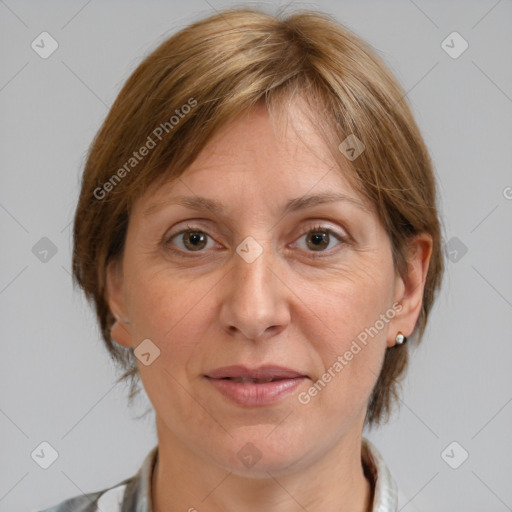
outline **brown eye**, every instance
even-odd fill
[[[203,249],[206,245],[206,234],[201,232],[195,231],[186,231],[182,233],[182,238],[184,246],[188,249],[193,251]]]
[[[316,250],[320,249],[321,250],[325,249],[329,244],[330,239],[329,238],[330,234],[325,231],[310,231],[307,235],[306,240],[307,246]]]
[[[185,229],[169,236],[165,241],[165,246],[172,246],[177,247],[179,252],[200,252],[206,248],[211,248],[213,241],[207,233],[199,229],[192,226],[187,226],[187,229]],[[209,240],[211,242],[209,246],[208,245]]]
[[[299,247],[305,251],[311,253],[327,253],[326,255],[331,253],[329,246],[333,246],[333,242],[338,242],[338,245],[342,245],[348,239],[344,235],[335,233],[332,229],[321,226],[315,226],[302,235],[299,240],[305,239],[305,244],[301,248],[302,243],[299,243]]]

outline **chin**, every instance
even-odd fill
[[[255,478],[269,478],[269,473],[273,476],[283,475],[292,472],[299,466],[301,461],[307,456],[307,445],[304,439],[295,439],[290,434],[283,431],[280,436],[274,434],[273,429],[277,426],[265,425],[260,425],[252,428],[246,428],[229,438],[230,447],[226,451],[226,444],[223,444],[218,462],[227,470],[237,475]]]

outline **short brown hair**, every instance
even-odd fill
[[[127,226],[132,204],[150,185],[160,179],[173,179],[180,176],[215,133],[241,113],[263,102],[270,111],[275,107],[285,108],[285,103],[296,93],[310,105],[316,125],[328,140],[333,154],[339,160],[345,158],[336,147],[349,135],[355,135],[365,146],[364,152],[352,163],[350,180],[374,206],[391,240],[395,268],[402,276],[407,274],[406,250],[408,241],[416,234],[429,233],[434,241],[424,291],[422,307],[412,341],[421,341],[434,299],[440,286],[444,266],[441,245],[440,225],[436,205],[436,185],[429,155],[406,101],[405,93],[370,46],[327,15],[316,11],[298,11],[284,18],[251,8],[226,10],[190,25],[165,41],[143,60],[124,85],[90,147],[74,222],[73,277],[95,306],[103,338],[111,357],[126,371],[118,380],[130,379],[130,402],[138,392],[138,370],[133,351],[113,342],[110,330],[114,320],[105,296],[106,266],[122,256]],[[370,426],[386,420],[397,396],[397,387],[408,361],[408,345],[387,349],[381,373],[369,401],[366,422]]]

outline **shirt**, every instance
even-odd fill
[[[153,471],[158,453],[158,444],[147,455],[137,474],[107,489],[70,498],[50,508],[38,512],[152,512],[151,488]],[[365,473],[373,481],[374,497],[371,512],[397,512],[398,508],[397,486],[389,470],[380,454],[372,443],[363,437],[362,442],[362,460]]]

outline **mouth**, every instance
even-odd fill
[[[235,382],[246,382],[259,383],[272,382],[280,380],[287,380],[284,378],[270,378],[262,379],[243,377],[225,377],[220,380],[229,380]]]
[[[206,374],[206,377],[217,379],[230,379],[234,380],[239,379],[243,379],[255,381],[266,381],[295,378],[300,377],[309,377],[305,373],[281,366],[271,365],[266,365],[253,369],[249,369],[242,365],[234,365],[219,368],[211,371]]]
[[[204,376],[223,396],[242,406],[260,406],[269,405],[282,400],[308,379],[308,375],[292,369],[278,366],[264,366],[254,369],[249,369],[240,365],[215,369]]]

